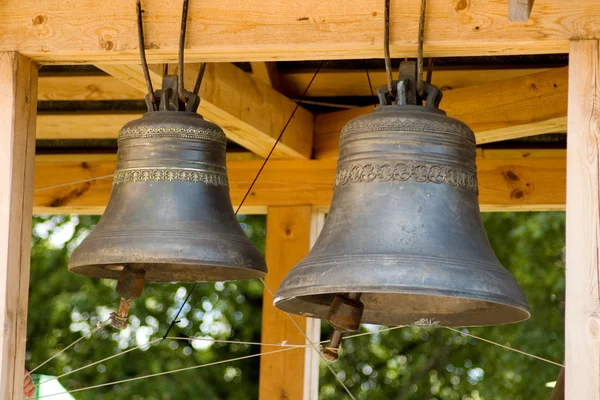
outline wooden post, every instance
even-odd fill
[[[16,53],[0,53],[0,328],[0,399],[23,399],[23,374],[24,370],[29,282],[29,267],[33,190],[33,176],[35,145],[35,125],[37,98],[37,68],[31,61]]]
[[[515,22],[528,22],[534,2],[534,0],[509,0],[509,20]]]
[[[600,61],[599,41],[594,40],[571,41],[570,48],[568,113],[567,183],[566,266],[566,295],[565,336],[566,378],[565,399],[570,400],[600,400],[600,294],[599,290],[600,246]]]
[[[269,207],[267,214],[266,257],[269,272],[265,280],[268,287],[275,291],[289,270],[299,261],[307,255],[313,240],[320,229],[319,216],[314,213],[312,206],[293,206],[289,207]],[[317,386],[314,381],[318,376],[318,360],[314,358],[315,351],[310,349],[312,353],[301,348],[261,357],[260,369],[259,400],[299,400],[316,399],[315,394]],[[265,289],[262,322],[262,343],[279,343],[286,341],[291,344],[304,344],[307,340],[286,314],[273,307],[273,296]],[[319,340],[319,327],[312,321],[307,325],[307,318],[293,316],[296,322],[304,332],[311,332],[310,340],[314,342]],[[263,347],[262,352],[275,349],[272,347]],[[315,362],[317,367],[315,372]]]
[[[560,371],[554,388],[549,399],[550,400],[564,400],[565,398],[565,368],[563,367]]]

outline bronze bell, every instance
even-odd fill
[[[266,275],[266,266],[263,256],[245,235],[234,214],[229,194],[226,166],[226,137],[220,127],[205,120],[195,112],[199,99],[191,99],[191,105],[180,109],[176,77],[166,76],[163,85],[163,90],[156,93],[160,101],[158,110],[146,113],[139,119],[127,123],[119,132],[117,164],[111,195],[105,212],[97,226],[73,253],[69,265],[69,271],[94,277],[118,279],[117,291],[123,298],[119,311],[113,318],[113,326],[125,327],[129,301],[140,296],[144,282],[195,281],[221,281],[260,278]],[[186,91],[188,98],[195,95]]]
[[[338,343],[342,332],[356,330],[360,322],[388,325],[478,326],[511,323],[527,319],[530,315],[526,297],[514,278],[496,259],[481,222],[477,188],[475,136],[466,124],[447,116],[438,107],[442,93],[435,87],[425,83],[426,106],[418,105],[421,101],[415,89],[415,79],[410,75],[398,81],[396,104],[392,105],[385,87],[379,90],[380,106],[371,113],[351,120],[341,132],[333,199],[324,227],[310,253],[287,274],[276,294],[275,307],[287,312],[329,320],[337,331],[334,337]]]

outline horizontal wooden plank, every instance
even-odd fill
[[[43,76],[38,79],[38,100],[53,101],[86,101],[109,100],[143,100],[143,94],[139,91],[111,76],[85,75],[77,75],[73,76]]]
[[[440,108],[447,112],[449,116],[463,121],[474,131],[479,144],[549,133],[566,133],[567,113],[567,105],[568,67],[563,67],[525,76],[447,91],[444,95]],[[344,125],[353,118],[371,112],[371,106],[331,113],[315,115],[315,134],[313,158],[337,158],[339,135]]]
[[[382,58],[383,24],[383,2],[379,0],[348,0],[342,3],[313,0],[290,3],[277,0],[207,0],[190,3],[186,58],[190,62]],[[506,1],[436,0],[428,3],[424,40],[426,57],[514,54],[564,53],[568,50],[568,40],[574,38],[599,38],[600,8],[595,0],[568,2],[561,0],[545,0],[536,6],[535,18],[527,23],[512,23],[507,17]],[[3,4],[0,50],[16,50],[43,63],[109,63],[138,62],[135,6],[132,2],[119,0],[58,2],[53,0],[20,0]],[[148,59],[157,62],[176,60],[181,11],[181,0],[145,0],[143,6]],[[391,16],[391,50],[394,57],[414,57],[416,53],[416,34],[418,30],[419,2],[392,3]]]
[[[503,210],[522,211],[545,210],[563,210],[565,203],[565,152],[560,150],[544,151],[522,149],[507,151],[504,156],[501,150],[479,152],[477,160],[479,178],[480,202],[483,211],[498,211]],[[111,177],[88,182],[82,182],[60,187],[54,186],[110,175],[115,171],[115,159],[107,156],[88,156],[83,154],[61,159],[62,156],[36,156],[34,213],[101,213],[109,198],[111,187]],[[284,206],[310,204],[319,207],[329,207],[331,200],[336,161],[330,160],[273,160],[269,161],[244,204],[249,212],[264,212],[266,206],[280,205]],[[240,203],[261,165],[261,160],[235,160],[228,157],[228,170],[232,202],[236,205]]]
[[[371,96],[371,89],[369,85],[369,79],[374,93],[376,93],[378,88],[386,84],[385,70],[368,70],[369,77],[368,80],[366,70],[333,70],[325,69],[318,74],[307,93],[308,97],[362,96]],[[477,67],[441,68],[435,68],[432,75],[432,83],[445,91],[532,74],[548,70],[548,68],[522,68],[507,66],[482,69]],[[303,71],[285,70],[280,72],[279,77],[284,93],[291,97],[297,97],[302,95],[315,71]]]
[[[143,100],[143,92],[110,75],[43,76],[39,78],[38,100],[77,101],[108,100]],[[549,68],[524,68],[505,66],[501,68],[497,67],[486,69],[461,67],[449,69],[435,69],[432,83],[444,90],[449,90],[531,74],[544,71]],[[365,70],[335,70],[323,69],[318,75],[307,93],[307,97],[364,96],[371,95]],[[252,64],[256,69],[252,74],[261,81],[275,83],[275,89],[290,97],[301,97],[315,71],[284,71],[276,75],[273,63],[258,62]],[[369,74],[374,92],[380,86],[385,84],[385,72],[381,70],[371,70]],[[143,87],[144,82],[136,82],[137,86]]]
[[[78,113],[38,113],[37,118],[36,139],[116,139],[122,126],[134,119],[141,117],[143,113],[94,112]]]

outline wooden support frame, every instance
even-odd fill
[[[245,1],[223,0],[190,4],[188,34],[186,38],[186,59],[191,62],[300,60],[319,59],[378,58],[382,56],[383,24],[383,2],[378,0],[349,0],[341,6],[336,2],[308,0],[285,6],[278,0],[251,0]],[[508,20],[506,1],[472,1],[438,0],[427,6],[427,25],[436,29],[425,29],[425,57],[517,54],[563,53],[568,51],[568,40],[575,37],[598,38],[598,9],[596,0],[579,0],[575,2],[548,0],[542,1],[533,24],[517,24]],[[130,2],[111,0],[96,3],[84,2],[58,3],[52,0],[24,0],[3,6],[0,51],[16,50],[37,61],[49,63],[137,63],[139,59],[135,9]],[[179,36],[179,20],[181,13],[181,2],[173,0],[146,0],[144,18],[148,58],[153,62],[176,61]],[[393,58],[415,57],[415,34],[418,30],[419,2],[407,2],[391,8],[391,50]]]
[[[510,79],[446,91],[441,107],[451,116],[461,119],[474,129],[479,143],[484,143],[539,134],[566,131],[567,93],[567,67],[525,75],[518,75]],[[214,84],[208,84],[202,93],[208,99],[202,101],[201,111],[208,117],[222,124],[230,138],[262,156],[266,156],[285,121],[285,112],[291,113],[293,109],[279,110],[277,117],[271,114],[272,122],[245,119],[246,107],[263,115],[268,114],[268,109],[278,102],[274,96],[270,104],[257,105],[261,99],[245,99],[243,93],[230,95],[237,85],[225,84],[227,77],[213,78]],[[116,138],[120,127],[130,120],[140,117],[142,113],[89,113],[43,113],[38,116],[37,139],[51,139]],[[350,119],[371,111],[372,107],[362,108],[317,115],[315,119],[314,158],[336,158],[339,135],[342,128]],[[284,145],[278,145],[275,158],[299,158],[299,154],[292,152],[291,148],[302,149],[304,156],[310,154],[307,145],[311,137],[309,133],[313,128],[312,116],[300,107],[295,118],[283,137]],[[115,75],[125,79],[134,75],[141,79],[131,80],[141,92],[144,87],[139,66],[124,65],[110,67]],[[233,66],[223,66],[226,70],[236,69],[233,75],[249,75]],[[264,91],[273,94],[273,89],[257,83]],[[194,70],[191,66],[186,76],[194,80]],[[218,111],[219,107],[230,109],[230,113]],[[227,100],[238,99],[230,105]],[[280,93],[276,98],[285,98]],[[219,94],[225,88],[226,94]],[[215,76],[223,73],[215,71]],[[212,81],[209,74],[207,82]],[[223,70],[220,65],[216,70]],[[253,78],[246,76],[243,80]]]
[[[16,53],[0,53],[0,328],[0,399],[23,399],[23,386],[27,324],[27,314],[29,287],[29,262],[32,218],[33,176],[35,145],[35,131],[37,95],[37,66],[29,60]]]
[[[264,83],[268,85],[277,91],[282,92],[282,88],[278,71],[277,66],[275,62],[252,62],[251,65],[252,70],[252,74],[255,78]],[[308,82],[304,87],[308,86]]]
[[[298,262],[306,256],[320,229],[325,215],[320,215],[309,205],[298,206],[279,206],[269,207],[267,214],[266,259],[269,270],[265,283],[271,290],[275,291],[289,270]],[[259,388],[259,400],[283,399],[290,400],[318,400],[318,362],[320,358],[313,348],[297,349],[261,357]],[[261,341],[267,343],[279,343],[285,341],[292,343],[307,343],[306,338],[299,328],[307,335],[312,343],[320,341],[320,325],[310,319],[294,315],[295,324],[287,314],[273,307],[273,296],[266,288],[264,293]],[[262,352],[273,350],[265,347]]]
[[[129,85],[111,76],[105,75],[75,75],[47,76],[41,75],[38,80],[38,101],[89,101],[112,100],[143,100],[143,94]]]
[[[520,76],[506,80],[462,88],[445,92],[440,107],[451,117],[457,118],[471,127],[475,133],[477,143],[480,144],[548,133],[565,133],[567,125],[567,92],[568,68],[564,67],[529,75]],[[316,115],[315,120],[314,158],[337,158],[339,135],[344,125],[353,118],[371,112],[374,107],[361,107],[361,108]]]
[[[262,82],[229,63],[207,64],[200,92],[201,101],[198,112],[223,128],[228,138],[256,154],[266,157],[296,106],[296,104],[267,84]],[[299,107],[272,155],[273,158],[299,159],[309,159],[312,151],[312,136],[306,132],[313,132],[313,114],[303,108]],[[147,92],[141,68],[137,65],[98,65],[106,72],[138,89],[142,94]],[[185,86],[190,90],[194,87],[200,64],[186,64],[184,71]],[[162,79],[162,68],[155,66],[151,75],[155,89],[160,88]]]
[[[570,49],[569,98],[569,131],[567,171],[566,278],[565,345],[566,368],[565,394],[567,400],[600,400],[600,261],[599,257],[600,237],[600,51],[600,43],[596,40],[572,41]]]

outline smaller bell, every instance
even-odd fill
[[[73,253],[69,265],[70,272],[102,278],[118,279],[117,290],[122,299],[119,309],[113,316],[112,325],[119,328],[125,328],[130,302],[140,296],[145,282],[160,282],[181,281],[185,282],[238,280],[260,278],[266,275],[266,265],[263,256],[243,232],[234,213],[230,198],[226,170],[226,138],[221,128],[196,113],[199,101],[195,94],[185,91],[189,102],[181,105],[177,91],[177,79],[173,76],[165,76],[162,91],[156,91],[160,102],[158,111],[149,111],[140,118],[125,125],[119,132],[117,166],[110,199],[105,212],[95,229]]]

